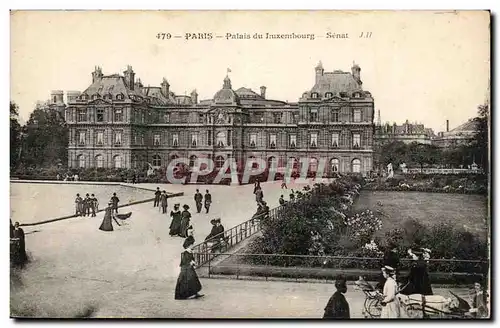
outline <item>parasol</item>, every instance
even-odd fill
[[[121,220],[126,220],[131,217],[132,213],[133,212],[128,212],[130,213],[122,214],[115,214],[116,218],[117,218]]]

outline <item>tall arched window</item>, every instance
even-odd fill
[[[331,171],[334,172],[339,172],[339,170],[340,164],[339,159],[334,158],[332,159],[331,159],[330,163]]]
[[[268,169],[272,170],[276,170],[278,165],[278,162],[276,157],[272,156],[268,158]]]
[[[225,147],[225,146],[227,143],[226,136],[224,132],[218,132],[216,135],[216,142],[218,147]]]
[[[355,173],[360,173],[361,171],[361,160],[357,159],[353,159],[352,162],[352,172]]]
[[[122,159],[120,155],[117,155],[113,157],[114,167],[117,168],[122,168]]]
[[[103,156],[99,154],[95,158],[96,167],[99,168],[103,168],[104,166],[104,160]]]
[[[160,167],[161,165],[161,157],[158,155],[153,155],[152,160],[152,166],[155,167]]]
[[[216,168],[222,168],[224,166],[225,160],[223,156],[217,156],[215,159],[215,164]]]
[[[189,161],[189,165],[190,167],[194,167],[197,159],[197,156],[196,155],[192,155],[191,157],[190,155]]]
[[[253,169],[257,168],[259,164],[253,160],[257,159],[254,157],[256,156],[251,156],[250,155],[249,160],[252,161],[252,169]]]
[[[310,171],[315,172],[317,170],[318,166],[318,160],[316,158],[312,157],[309,162],[309,169]]]
[[[293,168],[298,168],[299,164],[299,162],[295,157],[291,157],[288,159],[287,166],[287,167],[293,163]]]
[[[85,159],[84,155],[79,155],[77,158],[78,162],[78,166],[81,168],[84,168],[85,166]]]

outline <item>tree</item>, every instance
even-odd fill
[[[478,107],[478,117],[475,118],[476,126],[476,131],[473,138],[472,145],[474,152],[476,163],[480,165],[486,173],[489,172],[489,142],[490,138],[489,127],[489,103]]]
[[[408,154],[408,146],[404,142],[400,141],[393,141],[382,146],[379,153],[380,159],[380,164],[385,166],[390,163],[392,163],[394,167],[399,167],[400,164],[404,163],[408,163],[409,159]]]
[[[21,142],[21,126],[18,121],[19,117],[18,105],[11,101],[10,104],[10,168],[16,167],[19,161],[20,150]]]
[[[408,149],[411,161],[414,163],[419,165],[422,170],[425,164],[430,165],[435,164],[439,162],[441,153],[438,148],[433,145],[423,144],[419,144],[414,142],[409,145]]]
[[[52,109],[45,103],[38,103],[25,126],[26,135],[23,144],[24,149],[22,158],[23,164],[33,167],[47,167],[64,163],[67,163],[68,129],[63,118],[58,111]]]

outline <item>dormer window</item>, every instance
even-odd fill
[[[303,93],[302,97],[305,98],[309,97],[308,96],[308,93],[306,92],[304,93]]]
[[[94,94],[92,97],[92,100],[95,100],[99,98],[99,95],[98,94]]]
[[[356,92],[353,94],[354,98],[361,98],[361,94],[358,92]]]
[[[122,94],[118,94],[116,97],[117,100],[124,100],[124,95]]]
[[[315,92],[311,94],[311,96],[313,99],[317,99],[319,95],[317,95],[319,94]]]
[[[81,97],[82,100],[87,100],[87,95],[86,94],[82,94]]]
[[[329,92],[328,91],[325,95],[326,98],[330,98],[333,97],[333,93]]]

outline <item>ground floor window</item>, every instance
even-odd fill
[[[352,162],[352,172],[355,173],[360,173],[361,171],[361,161],[358,159],[353,159]]]
[[[80,168],[84,168],[85,166],[85,159],[84,155],[80,155],[77,157],[78,165]]]
[[[95,157],[96,167],[99,168],[103,168],[104,166],[104,159],[102,155],[98,155]]]

